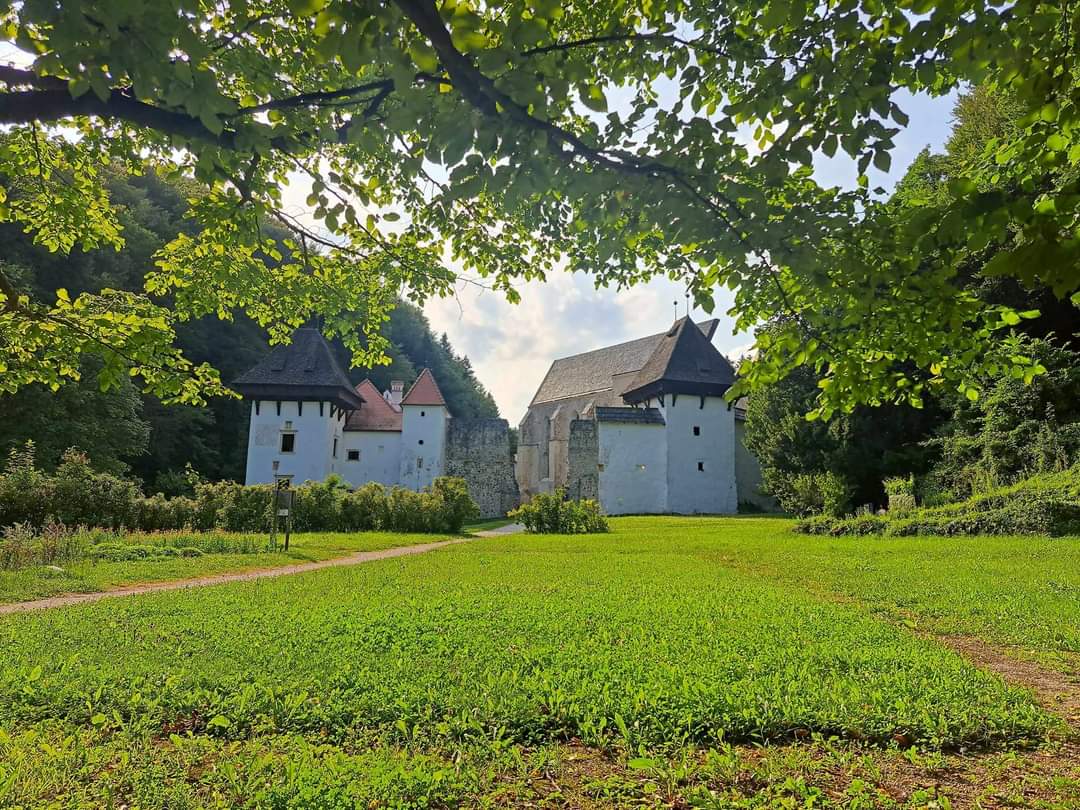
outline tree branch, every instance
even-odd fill
[[[361,85],[330,91],[318,91],[300,94],[280,99],[274,99],[261,104],[241,108],[236,112],[228,117],[233,118],[265,111],[286,109],[307,106],[318,106],[323,103],[344,98],[351,98],[367,92],[376,91],[380,94],[388,94],[394,90],[394,83],[392,79],[383,79]]]
[[[707,45],[696,40],[690,40],[674,35],[655,32],[640,32],[634,33],[599,35],[527,49],[519,54],[524,57],[557,52],[563,52],[579,48],[612,43],[635,42],[658,42],[671,45],[677,45],[723,58],[731,58],[731,54],[720,48]],[[771,57],[763,57],[754,61],[779,61],[788,60],[802,63],[806,61],[803,57],[778,55]]]

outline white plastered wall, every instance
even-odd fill
[[[599,422],[598,426],[599,460],[598,483],[601,506],[608,515],[662,513],[667,511],[667,455],[664,426],[657,424],[643,424],[612,422]]]
[[[418,491],[430,486],[434,478],[441,476],[444,467],[447,411],[445,407],[437,406],[403,405],[399,478],[401,486]]]
[[[335,468],[331,455],[334,437],[341,434],[341,416],[335,409],[334,417],[330,416],[331,407],[329,402],[323,402],[320,416],[320,402],[307,401],[301,406],[297,401],[281,401],[279,415],[276,401],[262,401],[251,404],[245,483],[250,484],[273,483],[275,475],[291,475],[296,485],[308,481],[323,481]],[[295,434],[293,453],[281,452],[281,434],[290,431]],[[339,462],[342,454],[339,440]],[[276,471],[273,463],[278,462]]]
[[[394,431],[346,431],[343,437],[344,449],[339,453],[338,468],[342,477],[352,485],[358,487],[373,481],[389,486],[397,485],[399,481],[401,461],[402,433]],[[358,450],[360,454],[359,461],[348,461],[348,450]]]
[[[681,514],[708,513],[733,513],[737,511],[737,494],[735,472],[735,427],[734,412],[721,397],[705,397],[703,406],[700,395],[667,395],[662,410],[665,414],[667,441],[667,473],[668,511]],[[693,433],[695,427],[699,428],[698,434]]]

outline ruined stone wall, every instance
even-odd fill
[[[597,499],[599,495],[598,480],[598,469],[599,447],[597,424],[594,420],[575,420],[570,423],[568,444],[567,475],[566,489],[568,497]]]
[[[445,456],[445,475],[463,478],[467,482],[470,494],[477,503],[485,519],[502,517],[518,505],[518,490],[515,478],[514,461],[511,454],[508,421],[501,419],[454,419],[448,420]]]

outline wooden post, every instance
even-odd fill
[[[284,550],[288,552],[289,546],[292,520],[291,515],[292,510],[293,494],[290,487],[290,476],[275,476],[275,486],[272,498],[272,524],[270,544],[271,551],[276,551],[276,538],[280,520],[284,517]]]

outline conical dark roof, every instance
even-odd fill
[[[678,320],[659,342],[648,360],[635,377],[623,395],[623,400],[629,404],[636,404],[664,394],[681,393],[708,396],[722,396],[734,382],[735,373],[730,363],[691,320],[685,317]]]
[[[304,327],[294,331],[291,344],[275,347],[267,356],[233,382],[232,387],[246,397],[254,399],[327,400],[346,410],[359,408],[363,400],[353,387],[327,341],[316,328]]]

